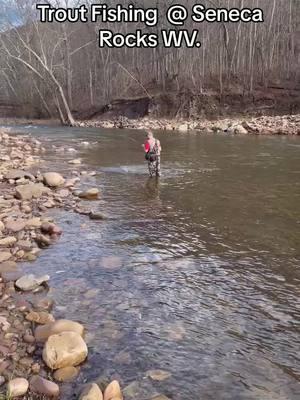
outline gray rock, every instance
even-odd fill
[[[32,274],[28,274],[30,275],[25,275],[19,279],[17,280],[15,284],[17,288],[21,289],[23,291],[31,291],[36,289],[41,285],[44,283],[49,281],[50,277],[47,275],[41,277],[37,277]]]
[[[15,220],[13,219],[8,219],[5,224],[7,230],[16,233],[22,231],[25,227],[26,226],[26,222],[24,219],[20,219],[20,218]]]
[[[96,188],[92,188],[85,191],[79,193],[78,197],[82,199],[91,200],[93,200],[98,199],[100,191]]]
[[[107,216],[106,216],[100,212],[95,212],[93,211],[89,213],[89,218],[92,220],[106,220],[107,218]]]
[[[57,187],[63,186],[65,181],[63,177],[59,174],[55,172],[48,172],[43,175],[43,178],[44,182],[47,186],[56,188]]]
[[[24,157],[24,153],[21,153],[23,152],[17,150],[13,150],[10,155],[10,158],[13,159],[23,159]]]
[[[30,251],[31,250],[33,246],[31,241],[29,240],[19,240],[16,245],[19,249],[26,251]]]
[[[33,198],[39,198],[44,194],[48,193],[49,189],[47,188],[42,184],[41,183],[35,184],[29,183],[31,184],[22,185],[17,187],[16,190],[15,196],[17,199],[26,200],[30,200]]]
[[[17,241],[17,239],[13,236],[10,236],[6,237],[2,239],[0,239],[0,247],[9,247],[14,245]]]
[[[26,227],[29,228],[40,228],[42,223],[40,218],[39,217],[35,217],[33,218],[32,218],[26,221]]]
[[[13,255],[9,252],[5,251],[1,251],[0,254],[0,263],[2,263],[8,261],[12,256]]]
[[[8,398],[13,398],[21,396],[24,396],[27,392],[29,387],[29,383],[26,379],[22,378],[16,378],[8,382],[10,383],[7,385]]]
[[[14,282],[21,278],[23,275],[24,274],[20,271],[17,271],[13,272],[5,272],[1,273],[1,276],[4,282]]]
[[[16,262],[12,261],[7,261],[0,263],[0,274],[2,274],[8,272],[15,272],[17,270],[17,266]]]
[[[73,159],[75,160],[70,160],[68,163],[72,165],[80,165],[81,163],[81,159]]]
[[[163,381],[171,377],[171,373],[167,371],[161,370],[151,370],[146,373],[146,376],[151,378],[152,380],[159,381]]]
[[[42,248],[49,247],[51,244],[51,240],[48,236],[42,235],[37,235],[37,237],[35,239],[36,242],[40,248]]]
[[[59,386],[55,383],[51,381],[45,379],[39,376],[33,376],[30,380],[30,390],[34,393],[40,394],[49,397],[57,397],[59,394]]]
[[[236,125],[238,126],[234,126],[234,133],[237,134],[248,134],[248,131],[241,125]]]
[[[65,186],[66,188],[70,188],[76,185],[76,183],[80,182],[80,178],[72,178],[74,179],[70,179],[66,181]]]
[[[33,175],[26,171],[20,170],[10,170],[5,176],[4,178],[7,180],[17,180],[25,178],[32,180],[35,180],[35,178]]]
[[[103,396],[101,390],[97,384],[95,383],[91,383],[87,385],[82,392],[79,398],[79,400],[102,400],[103,398]]]

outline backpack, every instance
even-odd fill
[[[149,150],[145,155],[145,159],[149,162],[153,162],[157,161],[158,151],[158,147],[157,142],[155,139],[155,144],[152,149],[153,150]]]

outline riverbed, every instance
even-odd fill
[[[300,247],[300,139],[296,137],[235,136],[163,133],[157,135],[163,146],[162,166],[164,174],[160,180],[148,178],[142,152],[143,133],[136,131],[46,127],[28,127],[17,131],[30,133],[46,142],[48,150],[45,156],[53,170],[63,173],[67,160],[80,157],[83,162],[80,170],[95,171],[96,175],[84,182],[89,187],[100,187],[102,195],[100,202],[86,203],[89,208],[105,213],[106,221],[90,221],[87,217],[62,211],[54,211],[55,218],[65,232],[58,244],[43,252],[37,263],[25,265],[25,270],[51,275],[50,294],[56,301],[55,315],[81,321],[87,329],[89,360],[82,368],[78,381],[63,388],[63,398],[68,399],[86,381],[119,379],[125,389],[126,399],[147,400],[160,394],[174,400],[208,399],[239,400],[295,400],[300,398],[300,337],[299,333],[300,311],[299,295],[300,279],[299,251]],[[150,378],[153,370],[162,370],[158,380]],[[66,148],[64,153],[51,149],[52,145]]]

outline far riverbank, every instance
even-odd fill
[[[174,131],[184,133],[192,132],[199,133],[211,133],[240,134],[245,135],[249,134],[256,135],[300,135],[300,114],[295,115],[273,116],[264,116],[247,118],[243,117],[227,118],[215,120],[203,119],[192,120],[155,118],[147,117],[136,119],[129,119],[125,117],[120,117],[112,119],[101,119],[77,120],[75,126],[80,127],[114,129],[128,129],[147,130]],[[1,118],[0,125],[7,126],[16,125],[20,126],[25,125],[35,125],[60,126],[60,121],[53,119],[45,120],[10,118]]]

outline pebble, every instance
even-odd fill
[[[123,400],[123,397],[120,386],[118,381],[115,380],[110,383],[105,390],[104,395],[104,400]]]
[[[56,370],[53,376],[54,376],[54,379],[60,382],[68,382],[73,380],[77,377],[79,373],[79,369],[72,366],[71,367],[67,367]]]
[[[79,400],[103,400],[103,396],[101,391],[99,387],[96,383],[90,383],[92,384],[88,384],[84,389],[79,398]]]
[[[4,251],[2,252],[0,252],[0,263],[6,262],[7,261],[11,259],[12,258],[12,254],[10,252]]]
[[[100,212],[97,212],[93,211],[89,213],[89,218],[92,220],[106,220],[107,218],[107,216]]]
[[[81,163],[81,159],[73,159],[75,160],[70,160],[68,163],[71,165],[80,165]]]
[[[1,239],[0,240],[0,246],[7,247],[9,247],[13,245],[17,242],[17,239],[13,236],[8,236],[8,237]]]
[[[26,320],[39,324],[43,325],[51,323],[55,321],[53,315],[45,311],[38,312],[32,311],[26,315]]]
[[[16,262],[12,261],[5,261],[1,263],[0,264],[0,274],[1,274],[5,272],[16,272],[17,268],[17,266]],[[0,256],[1,258],[1,254],[0,252]]]
[[[25,275],[18,279],[15,284],[17,288],[18,288],[24,291],[32,291],[34,290],[44,283],[48,281],[49,281],[50,277],[46,275],[39,277],[34,276],[36,275],[30,274],[29,275]]]
[[[76,322],[68,320],[61,319],[56,321],[52,323],[37,327],[34,334],[35,338],[38,342],[44,342],[52,335],[58,334],[64,332],[73,332],[77,333],[81,336],[83,336],[84,331],[84,327],[80,324]]]
[[[30,380],[30,390],[34,393],[35,393],[51,397],[57,397],[59,394],[59,386],[55,383],[39,376],[33,376]]]
[[[20,396],[24,396],[27,392],[29,387],[29,383],[26,379],[22,378],[16,378],[8,382],[7,388],[8,396],[11,398],[19,397]]]
[[[152,380],[159,381],[163,381],[171,377],[171,373],[167,371],[161,370],[151,370],[146,373],[146,376],[151,378]]]
[[[41,369],[41,367],[39,363],[36,363],[32,365],[31,369],[34,374],[39,374]]]

